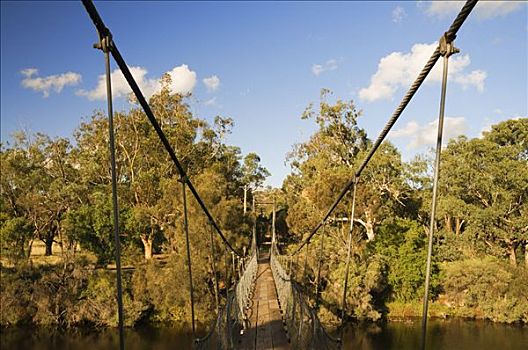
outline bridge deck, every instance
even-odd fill
[[[251,308],[249,311],[250,327],[240,339],[240,349],[250,349],[261,350],[265,349],[282,350],[290,349],[285,330],[284,330],[274,281],[269,262],[269,252],[261,252],[258,263],[258,269],[254,294],[252,300]]]

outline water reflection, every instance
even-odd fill
[[[523,350],[528,349],[528,327],[515,326],[493,323],[485,321],[470,321],[454,319],[450,320],[431,320],[428,325],[427,350],[466,350],[470,349],[487,350]],[[413,349],[420,349],[421,323],[417,320],[391,322],[381,327],[375,326],[349,328],[344,337],[344,350]]]
[[[119,337],[117,329],[111,329],[98,331],[92,330],[61,331],[41,329],[1,329],[0,349],[5,350],[54,350],[59,349],[70,350],[114,350],[119,348]],[[125,348],[128,350],[158,350],[191,349],[192,341],[191,333],[184,330],[171,327],[164,327],[154,328],[149,327],[138,329],[127,329],[125,332]]]
[[[486,350],[523,350],[528,349],[528,327],[512,326],[482,321],[448,320],[433,320],[429,322],[427,350],[465,350],[469,349]],[[62,332],[43,329],[1,329],[0,350],[54,350],[58,349],[73,350],[117,350],[119,341],[117,329],[99,331],[81,330]],[[392,322],[382,326],[354,327],[349,328],[344,337],[344,350],[418,349],[420,344],[420,320],[409,320],[400,322]],[[166,326],[155,328],[126,329],[126,342],[125,346],[127,350],[158,350],[191,349],[192,341],[191,333],[184,327],[171,327]]]

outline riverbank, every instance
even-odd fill
[[[497,317],[489,313],[497,310],[484,310],[480,307],[456,306],[449,305],[442,296],[436,301],[429,303],[429,310],[428,314],[430,318],[441,319],[452,319],[477,320],[484,320],[495,323],[523,325],[522,326],[528,327],[528,320],[524,318],[513,317],[513,310],[508,314],[499,314]],[[421,318],[423,311],[423,303],[418,301],[404,303],[400,302],[390,302],[386,304],[388,311],[386,318],[389,321],[404,321],[413,318]]]

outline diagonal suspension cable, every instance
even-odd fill
[[[391,129],[405,109],[428,75],[441,55],[439,44],[434,52],[407,92],[379,135],[369,152],[350,180],[345,185],[336,199],[329,208],[323,218],[311,232],[307,238],[303,240],[299,247],[292,252],[291,255],[296,255],[319,230],[324,224],[328,218],[344,197],[353,187],[356,179],[360,177],[363,171],[384,140]],[[447,31],[444,35],[449,43],[454,40],[458,31],[479,0],[468,0],[463,7]]]
[[[125,61],[121,55],[114,41],[110,40],[109,50],[128,83],[133,92],[155,130],[159,138],[177,169],[181,177],[186,184],[217,233],[232,252],[238,256],[244,255],[237,250],[230,244],[204,203],[197,191],[188,177],[177,157],[175,152],[164,133],[154,115],[149,105],[139,87],[132,75]],[[95,6],[91,0],[81,0],[86,10],[100,35],[104,37],[112,38],[110,30],[106,27]]]

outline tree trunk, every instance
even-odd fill
[[[509,256],[510,264],[513,266],[517,266],[516,251],[517,244],[513,243],[510,243],[508,246],[509,252]]]
[[[247,210],[247,185],[244,185],[244,198],[243,213],[246,214]]]
[[[368,210],[365,212],[366,220],[365,227],[368,239],[368,241],[370,241],[374,240],[375,236],[374,227],[374,221],[371,216]]]
[[[26,251],[24,251],[24,257],[28,260],[30,260],[32,250],[32,246],[34,241],[33,239],[30,239],[27,246]]]
[[[447,232],[452,233],[453,233],[452,226],[452,219],[450,215],[445,215],[444,219],[445,223],[445,226],[447,230]]]
[[[51,256],[52,254],[53,237],[47,237],[44,242],[45,244],[45,256]]]
[[[368,241],[370,241],[374,240],[375,236],[373,225],[369,220],[366,224],[366,231],[368,239]]]
[[[528,241],[526,241],[525,244],[525,267],[528,268]]]
[[[148,260],[152,258],[152,247],[153,243],[151,238],[150,240],[149,237],[142,236],[141,239],[142,242],[144,247],[144,256],[146,260]]]
[[[455,234],[456,236],[460,235],[462,227],[465,221],[457,217],[456,220]]]

